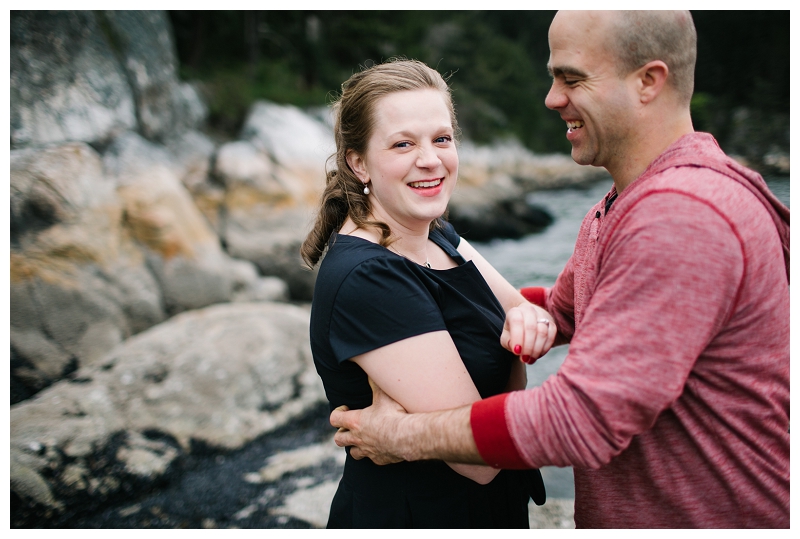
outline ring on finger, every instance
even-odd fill
[[[542,318],[538,320],[537,323],[543,323],[547,325],[549,325],[550,321],[548,319]]]

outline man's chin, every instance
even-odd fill
[[[573,147],[571,154],[572,159],[579,165],[585,166],[589,165],[593,165],[593,159],[590,157],[583,154],[578,151]]]

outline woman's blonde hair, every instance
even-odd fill
[[[364,186],[346,162],[347,153],[352,151],[361,156],[365,155],[375,122],[375,105],[382,97],[395,92],[423,89],[437,89],[445,95],[454,133],[459,133],[449,87],[441,75],[420,61],[397,58],[365,69],[351,76],[342,86],[342,94],[333,104],[334,126],[336,153],[329,157],[328,162],[335,159],[335,168],[329,169],[326,175],[326,185],[314,226],[301,247],[301,255],[306,264],[313,268],[321,257],[332,233],[340,229],[346,218],[350,217],[358,228],[373,227],[381,231],[380,245],[388,246],[391,242],[391,231],[385,223],[369,220],[370,207],[367,196],[363,194]],[[438,220],[431,225],[436,226]]]

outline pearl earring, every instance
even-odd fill
[[[364,186],[364,190],[363,191],[364,195],[369,195],[370,191],[369,187],[365,184]]]

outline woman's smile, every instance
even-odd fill
[[[442,191],[442,187],[444,182],[444,178],[437,178],[437,179],[418,181],[406,184],[415,192],[421,196],[430,197],[438,195]]]

